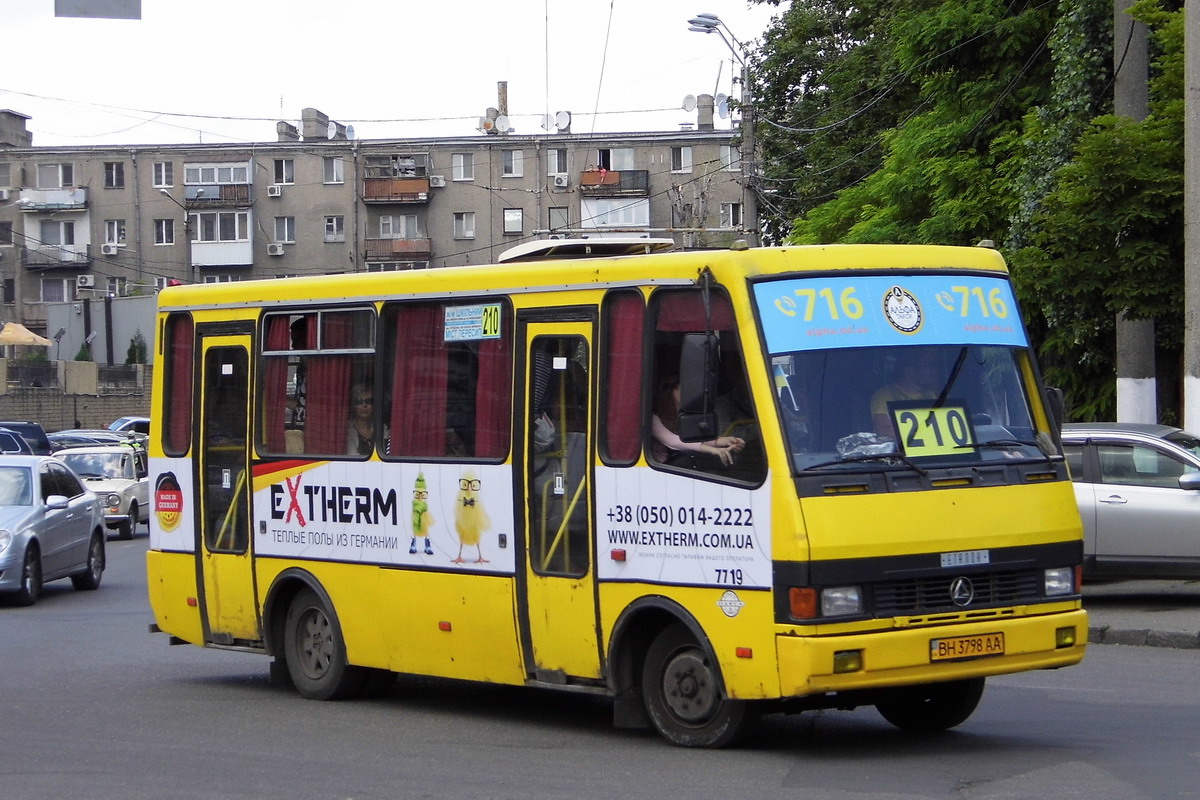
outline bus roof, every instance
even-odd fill
[[[646,254],[670,250],[676,245],[672,238],[622,237],[582,238],[547,239],[531,241],[510,248],[499,255],[497,263],[554,259],[566,259]]]

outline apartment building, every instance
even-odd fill
[[[0,273],[3,277],[3,316],[45,333],[45,305],[90,296],[148,294],[172,282],[220,282],[303,275],[392,270],[488,263],[512,246],[538,238],[638,234],[673,237],[682,247],[718,247],[743,236],[744,181],[735,133],[713,129],[711,104],[703,107],[694,130],[582,135],[565,130],[533,135],[487,132],[468,137],[362,140],[315,109],[304,109],[300,128],[280,121],[274,142],[247,144],[36,147],[26,130],[27,116],[0,110]]]

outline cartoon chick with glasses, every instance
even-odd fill
[[[412,507],[412,536],[409,553],[413,554],[417,553],[417,537],[424,537],[424,554],[433,555],[429,532],[434,523],[434,519],[429,510],[427,487],[423,472],[419,472],[414,485]]]
[[[462,475],[459,482],[459,490],[455,502],[455,526],[460,542],[459,553],[452,563],[463,563],[462,551],[464,547],[476,547],[477,557],[474,563],[487,563],[487,559],[483,557],[480,544],[483,533],[491,527],[491,522],[482,504],[482,498],[478,495],[482,484],[473,471],[467,470]]]

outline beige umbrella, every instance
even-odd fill
[[[20,323],[14,322],[9,322],[4,324],[0,334],[0,345],[22,345],[51,346],[52,341],[34,333]]]

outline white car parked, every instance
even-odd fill
[[[116,529],[120,538],[129,540],[149,507],[149,483],[146,454],[140,448],[122,445],[99,445],[92,447],[78,447],[60,451],[56,456],[68,465],[100,499],[107,527]]]

